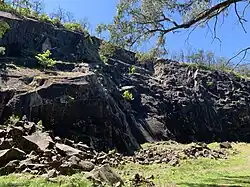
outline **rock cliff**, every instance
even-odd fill
[[[195,67],[168,60],[160,60],[155,63],[142,65],[136,62],[133,52],[120,50],[110,59],[107,66],[101,62],[98,53],[99,39],[80,33],[73,32],[31,19],[20,18],[4,12],[0,12],[0,17],[6,21],[12,27],[0,41],[0,46],[6,46],[6,55],[0,58],[1,67],[0,100],[0,120],[2,124],[13,114],[21,116],[26,115],[28,120],[37,122],[41,119],[46,130],[50,130],[57,136],[83,142],[97,149],[106,151],[115,148],[119,151],[129,154],[140,148],[140,143],[172,139],[182,142],[197,141],[249,141],[250,125],[250,81],[225,72],[214,70],[205,70]],[[59,60],[54,69],[45,71],[40,69],[34,55],[45,49],[51,49],[53,59]],[[121,96],[124,89],[129,89],[133,94],[134,100],[128,101]],[[136,67],[136,74],[129,74],[129,69],[133,63]]]

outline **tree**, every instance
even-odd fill
[[[66,10],[59,6],[57,10],[53,13],[50,14],[50,17],[53,19],[58,19],[61,23],[72,22],[76,22],[75,17],[74,19],[74,14],[70,12],[66,11]]]
[[[104,25],[106,24],[100,24],[97,29],[98,34],[104,31],[109,31],[109,38],[110,42],[114,43],[126,48],[136,50],[141,45],[149,41],[155,41],[155,48],[163,51],[163,55],[166,50],[166,35],[169,33],[175,33],[185,29],[189,29],[192,30],[198,27],[207,27],[214,32],[214,38],[217,38],[216,33],[216,29],[218,24],[218,20],[226,18],[230,12],[230,14],[235,14],[244,32],[246,32],[244,25],[246,21],[245,15],[250,4],[249,0],[189,0],[185,1],[175,0],[121,0],[117,7],[117,13],[112,24]],[[239,54],[245,53],[245,51],[250,49],[250,47],[240,51]]]
[[[14,8],[21,8],[19,7],[25,8],[29,8],[30,6],[30,0],[7,0],[6,3],[9,4]]]
[[[16,9],[16,10],[21,8],[31,10],[38,14],[42,13],[44,10],[44,4],[43,0],[6,0],[6,1],[1,2],[9,5],[13,8]]]
[[[174,54],[170,55],[172,60],[180,61],[186,63],[186,62],[191,63],[195,63],[199,65],[203,65],[219,69],[232,69],[232,65],[231,63],[227,63],[228,61],[229,60],[223,57],[217,57],[213,52],[209,51],[205,51],[201,49],[200,49],[197,51],[196,51],[189,49],[186,55],[183,51],[172,53]]]
[[[31,0],[30,3],[32,4],[30,4],[32,11],[33,9],[36,13],[41,14],[43,11],[44,13],[44,2],[41,0]]]

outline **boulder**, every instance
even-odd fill
[[[2,129],[0,129],[0,138],[5,137],[7,133],[6,130]]]
[[[35,132],[36,130],[36,124],[33,122],[28,122],[24,123],[24,126],[23,126],[25,130],[29,135]]]
[[[8,127],[7,130],[7,137],[10,137],[8,138],[13,137],[20,137],[26,134],[25,133],[25,132],[23,128],[19,126],[15,126],[13,127]]]
[[[62,164],[61,164],[58,169],[59,173],[62,175],[70,175],[74,174],[78,171],[80,171],[75,168],[73,168],[71,163],[70,162],[66,162]]]
[[[37,132],[29,136],[24,136],[23,138],[32,143],[37,145],[37,146],[40,150],[44,152],[44,151],[53,147],[54,145],[54,143],[52,139],[47,133]]]
[[[91,151],[92,153],[93,150],[94,149],[85,144],[78,142],[80,143],[75,144],[75,147],[80,150],[86,152]]]
[[[232,148],[232,146],[230,142],[224,142],[220,143],[220,148],[223,148],[228,149]]]
[[[0,175],[5,175],[10,174],[16,171],[16,169],[19,165],[19,162],[21,161],[17,160],[13,160],[11,161],[5,165],[6,166],[0,168]]]
[[[64,144],[72,147],[74,145],[74,141],[70,140],[66,138],[65,138],[63,142]]]
[[[12,148],[13,144],[13,140],[11,139],[7,139],[1,138],[0,141],[0,150],[7,149],[8,149]]]
[[[13,160],[21,160],[25,159],[26,155],[23,151],[17,148],[12,148],[10,149],[0,150],[0,167],[3,167],[4,166],[9,162]]]
[[[55,169],[52,169],[50,170],[45,174],[42,175],[42,177],[47,178],[52,178],[57,177],[58,173]]]
[[[109,185],[113,186],[117,184],[117,183],[124,184],[124,183],[120,176],[111,169],[108,164],[106,164],[100,167],[95,167],[89,174],[88,178],[98,181],[100,181]]]
[[[78,163],[78,164],[81,170],[81,171],[85,171],[88,172],[94,169],[95,165],[91,162],[89,161],[83,161],[83,160]]]
[[[78,165],[81,160],[80,158],[74,155],[75,156],[72,156],[67,160],[74,165]]]
[[[56,143],[55,145],[57,150],[61,155],[74,156],[75,156],[79,155],[83,152],[70,146],[64,144]]]
[[[44,152],[46,149],[51,148],[53,147],[54,143],[51,137],[46,133],[43,133],[38,131],[32,134],[33,135],[18,137],[14,137],[17,147],[21,149],[27,153],[29,153],[33,151]]]

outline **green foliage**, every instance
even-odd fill
[[[143,63],[149,62],[153,62],[158,58],[164,54],[164,52],[159,49],[155,48],[154,48],[149,51],[144,53],[140,52],[138,52],[136,53],[136,57],[138,61],[138,62]]]
[[[80,23],[71,22],[73,23],[69,22],[66,22],[68,23],[64,23],[63,26],[67,29],[73,31],[81,32],[84,33],[88,33],[86,29],[85,31],[85,27],[84,29]]]
[[[5,55],[5,47],[1,47],[0,45],[0,56],[3,55]]]
[[[244,78],[250,78],[250,64],[248,63],[246,64],[242,64],[238,66],[235,70],[236,73],[237,71],[236,75]]]
[[[135,98],[133,98],[133,94],[128,90],[125,90],[122,95],[124,99],[129,100],[127,101],[131,101]]]
[[[63,25],[66,29],[73,31],[81,32],[87,34],[88,34],[88,32],[86,28],[87,26],[87,21],[85,20],[80,20],[80,23],[75,22],[75,19],[73,19],[73,14],[64,10],[60,8],[59,9],[57,13],[52,14],[52,18],[50,18],[47,14],[43,13],[41,15],[42,9],[42,3],[40,0],[36,0],[30,1],[31,0],[15,1],[14,0],[7,3],[0,3],[0,10],[17,14],[17,15],[22,16],[30,17],[41,21],[54,24],[55,26],[59,26]],[[3,24],[0,20],[0,38],[1,36],[5,32],[6,26],[7,25],[2,25],[7,23],[3,22]],[[68,22],[65,21],[67,20]]]
[[[44,131],[44,128],[42,120],[39,120],[37,124],[37,129],[41,131]]]
[[[223,57],[216,57],[214,53],[213,53],[209,51],[200,50],[196,51],[190,51],[186,56],[183,51],[181,51],[173,55],[172,53],[171,57],[172,59],[178,61],[182,61],[184,66],[187,66],[205,70],[219,70],[235,74],[237,77],[241,78],[245,78],[250,77],[250,68],[249,64],[243,64],[237,67],[233,67],[236,66],[232,63],[229,63],[227,59]]]
[[[6,22],[0,20],[0,38],[2,38],[4,34],[10,27]],[[5,47],[0,46],[0,55],[5,55]]]
[[[112,57],[115,53],[115,52],[118,48],[118,47],[114,45],[109,42],[102,41],[101,46],[100,44],[98,52],[101,59],[105,64],[109,61],[107,60]]]
[[[110,41],[122,47],[131,49],[134,45],[134,49],[142,45],[147,42],[151,41],[155,41],[155,37],[157,39],[156,44],[156,48],[161,47],[165,45],[165,35],[164,30],[165,30],[164,26],[172,24],[170,20],[173,19],[170,16],[176,15],[178,13],[182,14],[184,11],[180,6],[184,4],[177,1],[170,1],[162,0],[164,1],[132,0],[122,0],[117,6],[117,13],[112,24],[101,24],[97,26],[96,32],[100,34],[105,31],[109,32]]]
[[[135,74],[136,72],[136,68],[133,64],[129,69],[129,74]]]
[[[188,1],[172,0],[122,0],[118,2],[116,14],[111,24],[99,24],[95,31],[99,34],[105,32],[105,37],[107,36],[106,33],[108,33],[109,41],[126,49],[137,51],[141,51],[140,47],[145,46],[142,44],[149,44],[155,48],[164,52],[161,56],[162,57],[166,54],[167,34],[173,33],[177,33],[188,28],[192,31],[198,27],[202,27],[206,26],[212,33],[214,39],[218,39],[215,32],[220,22],[224,24],[224,18],[229,14],[229,9],[235,6],[235,11],[230,11],[231,15],[235,13],[241,26],[244,28],[244,23],[247,22],[247,16],[243,14],[247,9],[248,5],[248,1],[238,0],[240,1],[216,1],[208,0],[204,1],[192,0]],[[152,59],[147,55],[143,55],[139,54],[141,61],[145,61],[145,59]],[[209,21],[214,21],[216,16],[216,19],[213,30],[210,27]],[[194,55],[192,60],[198,60]],[[242,4],[236,8],[236,4]],[[239,12],[244,12],[240,16]],[[187,37],[192,33],[191,31]]]
[[[207,86],[209,87],[213,86],[213,82],[211,81],[207,81]]]
[[[57,25],[61,25],[61,22],[59,18],[55,18],[51,20],[53,24],[59,26]]]
[[[10,116],[6,123],[8,126],[15,126],[17,122],[21,121],[20,120],[19,116],[13,114],[13,115]]]
[[[47,14],[41,14],[38,18],[39,20],[47,22],[53,22],[49,17]]]
[[[10,27],[6,22],[0,20],[0,38],[2,38],[4,34]]]
[[[0,3],[0,10],[7,11],[5,12],[10,12],[16,14],[20,16],[24,16],[33,18],[37,18],[39,17],[39,13],[42,12],[43,6],[43,4],[41,0],[10,0],[4,3]]]
[[[40,54],[37,54],[35,57],[41,65],[47,68],[47,67],[51,67],[55,65],[56,63],[56,61],[48,57],[52,54],[51,53],[49,50],[46,50],[46,51]]]
[[[25,8],[19,7],[15,10],[20,14],[24,16],[31,17],[32,17],[33,13],[32,15],[32,10],[29,8]]]

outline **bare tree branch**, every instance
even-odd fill
[[[215,16],[219,14],[227,8],[234,3],[242,1],[243,0],[227,0],[222,2],[218,4],[217,4],[209,9],[204,11],[198,15],[193,19],[185,23],[179,24],[178,24],[175,26],[170,28],[163,31],[161,29],[161,32],[168,33],[178,29],[184,29],[188,28],[201,21],[204,19],[210,19]],[[155,30],[151,30],[151,32],[155,32],[160,31],[157,29],[153,29]]]
[[[250,51],[250,47],[246,47],[248,48],[243,49],[237,53],[237,54],[230,58],[226,64],[227,65],[235,58],[241,54],[243,53],[243,57],[241,59],[235,66],[233,69],[234,70],[243,60],[246,56],[248,51],[249,49]]]
[[[241,25],[241,26],[245,33],[247,33],[246,29],[245,29],[243,21],[246,22],[246,20],[242,17],[239,15],[237,8],[237,3],[235,2],[234,4],[235,12]]]

